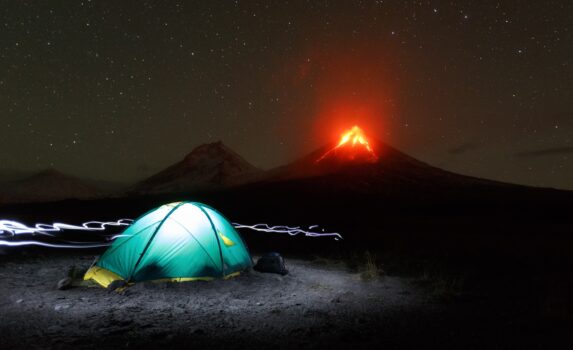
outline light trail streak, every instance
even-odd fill
[[[285,233],[291,236],[295,236],[299,234],[302,234],[308,237],[332,237],[336,240],[342,239],[342,237],[339,233],[333,232],[324,232],[309,231],[320,226],[316,225],[309,226],[308,231],[298,226],[290,227],[292,226],[269,226],[268,224],[262,223],[257,224],[253,225],[247,225],[236,223],[232,223],[233,226],[238,229],[249,229],[261,232],[278,233]]]
[[[85,244],[81,243],[73,244],[57,244],[49,243],[38,241],[6,241],[0,239],[0,246],[16,247],[23,246],[40,246],[52,248],[68,248],[73,249],[84,248],[95,248],[106,247],[110,245],[110,243],[103,243],[97,244],[91,243]]]
[[[60,232],[64,230],[89,231],[105,231],[107,226],[129,226],[133,223],[133,219],[118,219],[120,220],[110,222],[94,221],[89,221],[84,223],[80,226],[63,223],[55,223],[51,225],[47,224],[39,223],[32,227],[27,226],[24,224],[16,221],[8,220],[0,220],[0,235],[7,233],[13,236],[23,234],[43,234],[51,236],[56,236],[50,233],[53,232]]]
[[[58,248],[81,249],[106,247],[110,245],[113,240],[124,235],[119,234],[111,235],[111,237],[101,237],[103,242],[83,242],[64,240],[59,239],[57,233],[62,233],[65,231],[79,231],[100,232],[104,231],[109,227],[129,226],[133,223],[133,219],[119,219],[121,220],[107,222],[99,221],[90,221],[77,225],[62,223],[45,224],[39,223],[31,227],[19,222],[11,220],[0,220],[0,246],[16,247],[29,246],[39,246],[53,248]],[[43,241],[26,239],[18,240],[20,236],[35,236],[40,235],[60,240],[60,242],[52,243]],[[1,239],[9,236],[12,240]]]
[[[53,248],[68,248],[72,249],[81,248],[95,248],[106,247],[112,244],[112,241],[120,237],[124,237],[124,234],[117,234],[101,235],[101,242],[82,242],[66,240],[61,239],[58,234],[67,231],[104,231],[109,227],[130,226],[135,220],[125,218],[115,221],[106,222],[100,221],[90,221],[77,225],[62,223],[45,224],[39,223],[32,226],[28,226],[22,223],[11,220],[0,220],[0,246],[16,247],[29,246],[39,246]],[[281,225],[273,226],[263,223],[248,225],[237,223],[232,223],[233,227],[237,229],[247,229],[260,232],[288,234],[290,236],[303,235],[307,237],[330,237],[336,240],[342,239],[341,234],[334,232],[324,232],[324,229],[318,232],[319,225],[312,225],[305,229],[298,226],[291,226]],[[58,242],[54,243],[30,239],[27,237],[41,235],[47,238],[58,240]]]

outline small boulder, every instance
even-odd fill
[[[65,310],[71,307],[71,305],[67,304],[58,304],[54,306],[54,310],[56,311],[60,311]]]
[[[270,252],[272,253],[267,253],[262,256],[257,262],[254,267],[253,267],[255,271],[261,272],[272,273],[276,273],[282,275],[288,274],[285,263],[284,258],[280,254],[275,252]]]
[[[62,279],[57,283],[57,289],[60,290],[66,290],[72,287],[72,284],[73,280],[71,277],[67,277]]]

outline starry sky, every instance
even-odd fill
[[[0,1],[0,169],[33,171],[50,167],[78,176],[117,181],[139,180],[181,159],[198,144],[220,140],[263,170],[287,163],[334,139],[347,127],[358,123],[366,132],[423,161],[458,173],[524,184],[573,189],[573,2],[566,1],[91,1]]]

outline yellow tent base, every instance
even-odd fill
[[[92,280],[96,282],[103,287],[106,288],[113,282],[119,280],[124,280],[124,278],[108,270],[98,266],[93,266],[88,270],[84,276],[84,280]],[[178,282],[201,281],[211,281],[215,279],[214,277],[179,277],[177,278],[168,278],[145,281],[148,282],[158,283],[165,282]],[[229,279],[240,275],[240,272],[234,272],[223,277],[223,279]]]
[[[113,282],[117,280],[123,280],[122,277],[106,269],[97,266],[93,266],[84,274],[84,280],[92,280],[96,282],[102,286],[102,287],[106,288]]]

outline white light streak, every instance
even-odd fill
[[[320,226],[316,225],[309,226],[308,230],[303,229],[299,226],[292,227],[279,225],[280,226],[269,226],[268,224],[262,223],[257,224],[253,225],[245,225],[237,223],[232,223],[233,226],[238,229],[249,229],[261,232],[278,233],[285,233],[291,236],[295,236],[299,234],[302,234],[308,237],[332,237],[336,240],[342,239],[342,237],[339,233],[333,232],[324,232],[324,228],[321,232],[311,231]]]
[[[0,220],[0,246],[16,247],[29,246],[39,246],[53,248],[68,248],[72,249],[81,248],[97,248],[110,246],[113,240],[126,235],[122,234],[115,234],[102,237],[102,242],[81,242],[65,240],[60,239],[58,234],[67,231],[104,231],[109,227],[130,226],[135,220],[123,218],[116,221],[105,222],[101,221],[90,221],[77,225],[62,223],[45,224],[39,223],[31,227],[17,221],[9,220]],[[337,240],[342,239],[341,234],[334,232],[324,232],[324,228],[318,233],[319,225],[312,225],[305,229],[298,226],[287,226],[283,225],[271,226],[264,223],[260,223],[253,225],[247,225],[236,223],[231,224],[237,229],[248,229],[260,232],[288,234],[290,236],[303,235],[307,237],[331,237]],[[30,239],[28,237],[37,235],[47,236],[50,239],[55,239],[61,242],[53,243]]]
[[[0,220],[0,235],[5,234],[9,234],[13,236],[23,234],[42,234],[51,236],[55,236],[50,232],[60,232],[64,230],[95,231],[105,231],[107,226],[129,226],[133,223],[133,219],[122,219],[112,222],[92,221],[84,222],[81,226],[62,223],[53,223],[52,225],[40,223],[37,224],[33,227],[26,226],[25,224],[15,221],[9,220]]]

